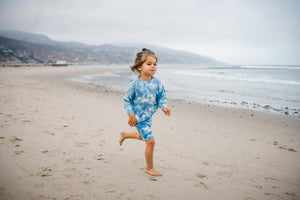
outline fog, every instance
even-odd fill
[[[62,41],[76,41],[96,45],[107,43],[113,44],[124,43],[146,43],[193,52],[232,64],[300,64],[300,18],[300,1],[294,0],[189,0],[182,1],[172,0],[154,0],[150,1],[132,0],[79,0],[75,1],[69,0],[56,0],[46,1],[24,0],[20,1],[14,0],[0,0],[0,30],[16,30],[44,34],[55,40]]]

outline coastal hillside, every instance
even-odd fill
[[[54,63],[58,61],[64,61],[73,64],[125,64],[132,63],[136,52],[142,48],[148,48],[156,52],[159,58],[159,63],[180,64],[191,64],[214,65],[226,65],[226,64],[209,57],[203,56],[189,52],[170,49],[168,48],[146,44],[124,44],[114,45],[110,44],[94,45],[88,45],[74,41],[68,42],[62,42],[53,40],[45,35],[29,33],[17,31],[0,31],[0,63],[2,64],[41,63],[47,64],[48,63]]]

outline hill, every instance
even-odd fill
[[[123,44],[118,45],[106,44],[95,46],[72,41],[73,42],[61,42],[53,40],[44,35],[15,31],[0,31],[0,64],[15,63],[53,63],[59,60],[63,60],[69,63],[80,64],[125,64],[132,63],[135,56],[135,52],[145,47],[155,51],[158,57],[160,63],[179,64],[194,64],[217,65],[227,65],[224,63],[216,60],[212,58],[184,51],[180,51],[158,46],[146,44]]]

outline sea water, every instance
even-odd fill
[[[300,117],[300,66],[250,66],[218,67],[194,65],[162,65],[159,65],[155,76],[161,80],[165,86],[168,98],[173,99],[179,99],[198,103],[211,104],[223,106],[245,108],[255,110],[262,110]],[[80,77],[77,81],[85,82],[103,86],[111,89],[125,92],[129,83],[138,77],[134,73],[130,71],[129,66],[119,66],[120,71],[106,72],[103,73]]]

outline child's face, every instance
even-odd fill
[[[156,65],[157,61],[156,58],[155,58],[151,56],[147,56],[146,60],[143,65],[138,68],[139,72],[140,70],[141,75],[147,76],[151,76],[154,75],[157,69],[157,63]]]

